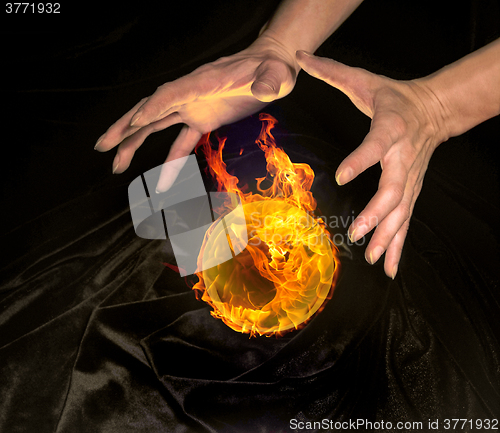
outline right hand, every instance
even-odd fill
[[[97,143],[95,149],[99,151],[107,151],[117,146],[117,153],[113,162],[113,173],[122,173],[128,168],[135,152],[150,134],[178,123],[185,123],[184,127],[172,145],[165,163],[189,155],[203,134],[213,131],[223,125],[237,121],[260,110],[271,101],[285,96],[290,93],[295,84],[297,74],[300,69],[295,59],[295,53],[291,53],[275,39],[262,34],[250,47],[236,54],[202,66],[185,76],[161,86],[149,97],[142,100],[110,127]],[[157,191],[165,191],[173,184],[180,168],[170,165],[170,169],[166,169],[164,164],[157,186]]]

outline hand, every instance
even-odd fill
[[[342,185],[352,180],[369,167],[380,161],[382,172],[377,192],[349,228],[349,236],[354,243],[376,227],[365,253],[366,260],[373,265],[385,251],[384,272],[393,279],[396,275],[413,208],[420,191],[429,160],[437,146],[448,138],[443,131],[441,107],[439,101],[425,84],[419,80],[398,81],[374,74],[362,69],[349,67],[333,60],[317,57],[298,51],[297,58],[299,65],[309,74],[324,81],[347,95],[357,108],[372,119],[370,131],[360,145],[339,166],[336,173],[337,184]]]
[[[106,133],[98,140],[95,149],[99,151],[107,151],[117,146],[117,154],[113,162],[113,173],[121,173],[128,168],[135,152],[150,134],[178,123],[185,123],[184,127],[172,145],[165,163],[189,155],[203,134],[241,119],[262,109],[269,101],[286,96],[293,89],[299,68],[295,60],[295,56],[276,40],[267,36],[261,36],[248,48],[239,53],[202,66],[185,76],[161,86],[149,97],[142,100],[108,129]],[[166,191],[175,180],[179,168],[168,171],[164,166],[157,185],[157,191]]]

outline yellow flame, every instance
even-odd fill
[[[238,186],[238,178],[228,174],[222,155],[225,139],[220,140],[217,152],[211,148],[208,134],[203,137],[197,147],[202,149],[207,159],[210,172],[216,181],[218,190],[236,193],[240,199],[245,218],[245,223],[230,214],[215,221],[207,232],[198,259],[202,272],[196,274],[200,280],[193,287],[198,297],[213,307],[212,315],[222,320],[233,330],[254,335],[279,336],[289,331],[303,327],[315,314],[322,310],[327,300],[331,298],[339,270],[338,252],[323,221],[314,216],[316,201],[310,191],[315,174],[309,165],[292,163],[287,154],[277,146],[271,131],[276,121],[271,115],[261,114],[262,130],[256,142],[265,154],[268,174],[274,180],[268,189],[261,188],[265,178],[256,178],[258,194],[244,193]],[[230,260],[217,265],[223,240],[228,241],[232,251],[240,252]],[[228,209],[234,209],[236,203],[228,204]],[[229,238],[228,230],[234,235]],[[248,239],[247,245],[242,239]]]

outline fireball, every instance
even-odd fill
[[[199,299],[208,303],[213,309],[212,316],[220,319],[233,330],[251,335],[280,336],[290,331],[302,328],[313,316],[321,311],[332,295],[339,271],[338,251],[322,219],[314,216],[316,201],[310,191],[314,178],[314,172],[308,164],[292,163],[287,154],[277,146],[271,131],[276,121],[272,116],[261,113],[262,129],[256,143],[265,154],[268,175],[273,183],[268,189],[261,188],[264,178],[256,178],[258,193],[244,192],[238,187],[238,178],[228,173],[221,154],[226,140],[220,139],[218,151],[212,149],[207,133],[196,146],[206,155],[209,171],[217,183],[217,190],[235,194],[239,199],[245,218],[234,216],[230,212],[237,203],[226,203],[227,208],[217,210],[221,215],[207,231],[198,259],[198,268],[204,270],[196,274],[199,280],[193,287]],[[232,252],[233,259],[220,263],[217,252],[222,250],[221,245],[228,242]]]

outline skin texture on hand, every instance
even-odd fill
[[[398,81],[374,74],[362,69],[349,67],[333,60],[318,57],[299,51],[297,57],[299,65],[309,74],[340,90],[347,95],[357,108],[372,119],[370,130],[361,145],[350,154],[339,166],[336,173],[337,184],[342,185],[351,181],[372,165],[381,163],[382,171],[377,192],[349,228],[349,236],[354,243],[375,228],[373,235],[366,249],[365,258],[371,264],[376,263],[385,251],[384,272],[393,279],[396,275],[401,254],[415,202],[421,190],[424,176],[430,159],[437,146],[449,138],[443,132],[441,108],[433,93],[415,81]]]
[[[161,86],[149,97],[142,100],[111,126],[99,140],[94,148],[99,151],[106,151],[117,147],[117,153],[113,163],[113,173],[121,173],[128,168],[135,152],[150,134],[180,123],[186,124],[171,147],[165,163],[189,155],[203,134],[214,130],[223,125],[235,122],[262,109],[268,102],[285,96],[293,89],[299,69],[293,55],[275,39],[263,35],[248,48],[236,54],[202,66],[185,76]],[[178,173],[162,170],[156,191],[168,190]]]

